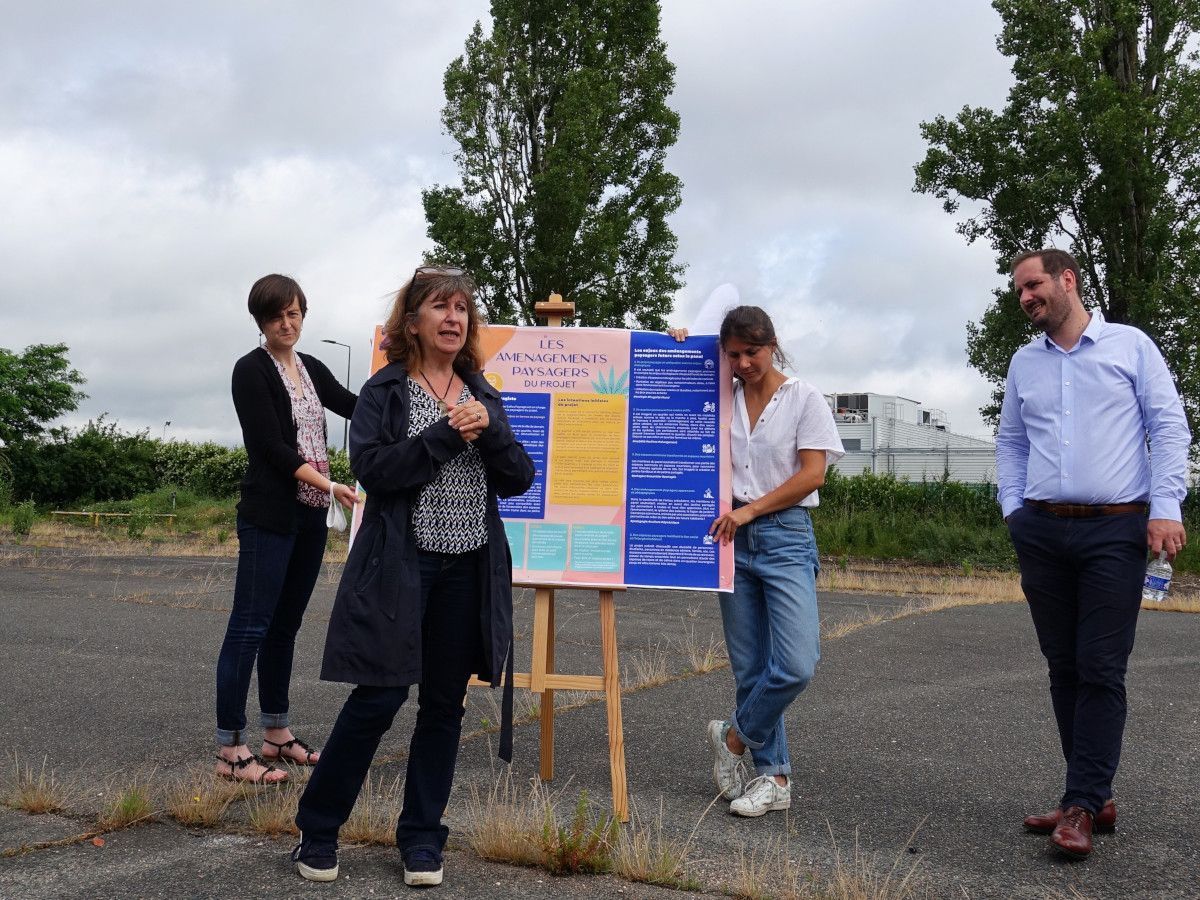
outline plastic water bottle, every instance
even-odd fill
[[[1166,560],[1166,550],[1160,552],[1159,556],[1156,560],[1152,560],[1147,567],[1142,597],[1146,601],[1161,602],[1165,600],[1169,589],[1173,574],[1172,565]]]

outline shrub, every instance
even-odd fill
[[[20,494],[43,504],[62,505],[88,500],[103,500],[127,498],[152,489],[157,485],[153,465],[154,442],[145,433],[125,434],[102,416],[74,433],[62,428],[51,431],[49,437],[15,442],[8,449],[13,475],[13,483]]]
[[[36,517],[35,507],[33,501],[26,501],[13,507],[11,519],[11,529],[13,534],[19,536],[29,535]]]
[[[5,510],[9,508],[13,499],[11,466],[8,462],[6,455],[0,450],[0,510]]]
[[[237,494],[247,466],[247,456],[244,448],[231,448],[210,442],[196,444],[172,441],[168,442],[156,442],[154,466],[158,485],[176,485],[205,496],[224,498]]]

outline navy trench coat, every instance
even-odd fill
[[[410,402],[408,373],[400,363],[391,363],[364,384],[350,426],[350,463],[355,476],[368,492],[364,514],[338,588],[326,639],[321,679],[360,685],[391,687],[420,683],[422,670],[419,551],[410,530],[411,506],[419,489],[435,478],[441,466],[469,446],[444,417],[412,438],[407,437]],[[458,372],[476,399],[486,406],[490,424],[474,442],[486,469],[488,486],[487,519],[488,540],[479,573],[483,656],[475,673],[497,687],[506,669],[510,674],[505,692],[500,755],[511,760],[512,602],[511,557],[496,498],[523,494],[533,482],[534,466],[523,446],[515,439],[498,393],[478,373]]]

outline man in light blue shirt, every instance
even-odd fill
[[[1105,322],[1099,311],[1087,312],[1079,296],[1079,263],[1063,250],[1042,250],[1018,255],[1011,269],[1022,310],[1044,334],[1014,354],[1008,374],[996,445],[999,499],[1020,564],[1022,583],[1041,649],[1048,662],[1051,697],[1067,768],[1064,792],[1057,810],[1024,819],[1028,830],[1051,834],[1051,843],[1068,856],[1080,859],[1092,851],[1092,832],[1113,830],[1117,816],[1112,791],[1126,716],[1125,673],[1133,645],[1148,550],[1173,558],[1187,541],[1179,510],[1184,496],[1190,433],[1174,382],[1156,345],[1137,328]]]

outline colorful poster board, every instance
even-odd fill
[[[732,591],[733,545],[719,545],[707,535],[714,518],[730,508],[731,480],[729,449],[731,377],[715,336],[695,336],[682,343],[658,333],[613,329],[489,326],[481,333],[485,378],[501,393],[512,428],[533,459],[537,472],[534,484],[523,496],[502,500],[500,506],[512,552],[514,582],[563,587],[644,587]],[[376,329],[372,358],[372,373],[387,362],[377,349],[382,330]]]

